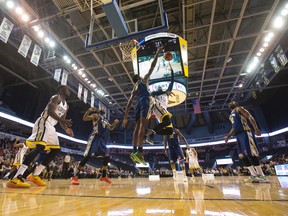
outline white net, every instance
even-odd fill
[[[128,62],[126,61],[131,61],[131,58],[132,52],[136,52],[140,47],[139,42],[137,40],[133,39],[132,40],[124,41],[119,44],[119,47],[122,53],[122,57],[123,61]],[[136,48],[136,49],[133,48],[137,47]]]

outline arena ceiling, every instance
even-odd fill
[[[71,102],[84,103],[76,98],[79,81],[92,92],[96,89],[89,84],[94,84],[104,92],[104,97],[95,92],[96,97],[118,115],[122,115],[133,87],[131,79],[134,73],[131,62],[123,62],[120,49],[117,44],[106,48],[90,50],[85,49],[85,38],[88,32],[91,18],[90,0],[20,0],[15,2],[22,7],[30,15],[30,22],[25,24],[18,19],[15,13],[4,7],[6,1],[2,0],[1,19],[6,16],[16,24],[7,45],[1,42],[1,75],[3,79],[2,84],[4,88],[25,85],[43,89],[49,92],[53,92],[57,84],[53,77],[55,68],[65,68],[69,73],[68,84],[75,93]],[[163,7],[168,16],[169,24],[169,32],[179,35],[188,41],[189,74],[188,83],[188,92],[186,102],[176,107],[177,112],[193,111],[192,99],[200,98],[202,111],[217,111],[225,109],[228,102],[232,100],[244,101],[251,96],[251,84],[255,79],[258,69],[252,73],[247,73],[246,70],[248,65],[259,50],[264,38],[270,31],[273,20],[285,5],[286,1],[274,0],[184,0],[180,1],[172,0],[163,0]],[[125,19],[130,20],[137,19],[138,31],[161,25],[159,11],[159,5],[157,0],[120,0],[118,3]],[[93,41],[111,39],[112,30],[99,1],[93,0],[94,28]],[[43,54],[38,67],[33,66],[29,61],[16,53],[24,34],[28,35],[43,48]],[[53,50],[46,45],[44,39],[39,38],[33,28],[38,24],[57,44]],[[90,83],[85,82],[71,64],[73,63],[79,68],[83,68],[89,79]],[[288,27],[274,35],[273,40],[276,44]],[[268,46],[261,58],[267,58],[274,47]],[[63,59],[64,55],[70,56],[72,63],[68,65]],[[273,88],[278,87],[278,83],[264,88]],[[50,53],[55,50],[55,56]],[[15,51],[10,51],[12,46]]]

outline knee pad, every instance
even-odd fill
[[[241,160],[243,164],[243,166],[248,167],[252,165],[250,161],[250,160],[251,159],[246,156],[244,156]]]
[[[110,160],[110,156],[104,156],[103,161],[103,166],[108,166],[109,160]]]

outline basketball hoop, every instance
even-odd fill
[[[136,52],[137,52],[137,51],[140,47],[140,45],[138,41],[134,39],[126,41],[124,41],[119,44],[119,47],[122,53],[122,57],[123,61],[128,62],[126,61],[131,61],[131,55]]]

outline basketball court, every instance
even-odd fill
[[[287,25],[288,3],[280,0],[247,1],[197,0],[121,0],[52,0],[27,0],[13,1],[3,0],[3,10],[1,10],[0,73],[1,94],[5,96],[1,104],[8,103],[0,112],[1,124],[6,136],[19,135],[24,139],[28,137],[35,118],[35,113],[39,111],[46,96],[54,91],[59,84],[68,86],[73,94],[67,102],[71,108],[75,137],[59,134],[62,152],[83,156],[87,143],[84,139],[88,130],[82,121],[82,114],[86,112],[88,106],[105,110],[105,117],[111,122],[116,119],[123,120],[127,102],[134,87],[132,80],[133,75],[145,76],[148,72],[158,47],[166,47],[159,57],[148,84],[151,93],[159,88],[166,90],[171,82],[171,67],[173,71],[173,89],[167,106],[173,115],[172,124],[184,132],[190,147],[201,148],[201,166],[206,162],[215,168],[218,166],[228,168],[240,160],[232,157],[236,150],[224,147],[224,136],[230,131],[229,114],[227,105],[231,100],[254,105],[253,111],[257,116],[263,134],[256,139],[261,143],[263,152],[273,142],[283,139],[288,127],[271,129],[262,111],[257,107],[266,97],[265,90],[287,88],[287,75],[281,74],[280,70],[287,70],[287,41],[284,36],[288,35]],[[268,176],[270,183],[244,183],[245,176],[222,176],[207,180],[197,177],[193,180],[189,177],[187,183],[180,179],[174,181],[171,177],[127,178],[112,179],[112,185],[97,179],[79,179],[80,185],[71,185],[69,180],[51,179],[44,188],[34,185],[30,188],[7,188],[5,180],[1,180],[0,191],[0,216],[79,215],[121,216],[166,215],[186,216],[190,215],[227,216],[269,216],[288,215],[288,164],[282,165],[285,172],[282,177]],[[109,144],[116,168],[138,168],[129,159],[132,148],[135,106],[129,114],[129,122],[126,128],[117,127],[115,135]],[[157,169],[166,163],[170,169],[168,159],[158,160],[157,156],[165,154],[161,136],[153,146],[144,145],[144,151],[149,150],[153,158],[146,167],[149,172],[159,162]],[[218,158],[214,151],[219,146],[229,153]],[[272,25],[279,16],[284,23],[282,27]],[[217,160],[227,160],[227,156],[231,162],[218,164]],[[156,125],[156,119],[150,119],[148,125]],[[277,106],[282,109],[283,115],[287,113],[284,106]],[[236,144],[236,139],[230,140],[230,144]],[[33,99],[41,96],[42,101]]]
[[[274,215],[287,215],[288,195],[287,176],[284,181],[284,185],[281,185],[276,177],[270,177],[271,184],[245,184],[242,177],[227,177],[216,177],[215,180],[211,180],[204,182],[200,177],[196,177],[195,181],[188,180],[188,183],[178,183],[171,178],[162,178],[158,181],[151,181],[147,178],[112,179],[113,183],[111,185],[101,182],[96,179],[80,179],[80,185],[70,185],[69,180],[51,180],[45,188],[34,186],[29,189],[15,189],[7,188],[4,181],[2,181],[0,200],[1,206],[0,214],[4,216],[17,215],[30,215],[33,209],[33,215],[102,215],[113,216],[132,215],[136,216],[147,215],[170,215],[185,216],[190,215],[229,216]]]

